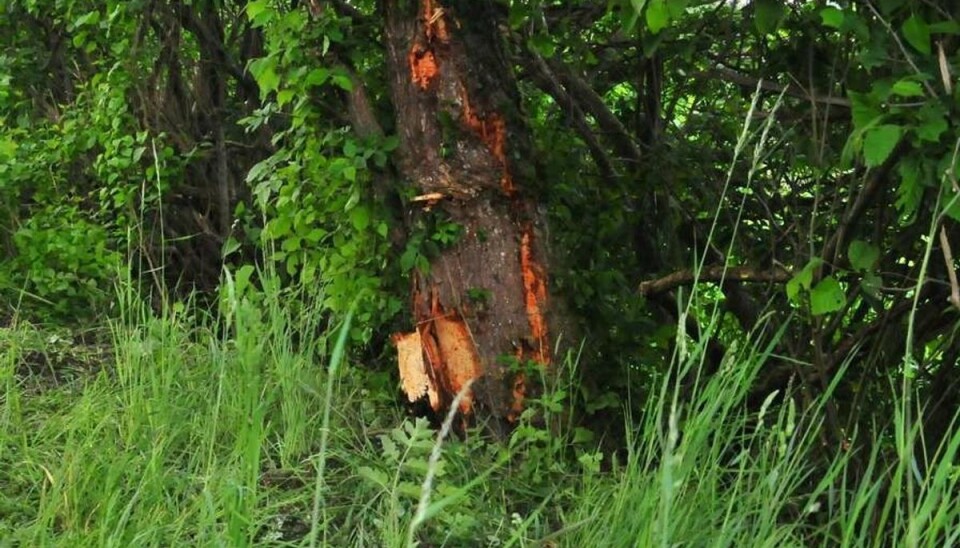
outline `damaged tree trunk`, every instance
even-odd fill
[[[410,333],[394,335],[404,389],[411,401],[426,399],[436,412],[445,409],[466,381],[477,378],[472,396],[462,400],[460,411],[469,415],[477,404],[493,416],[513,422],[521,411],[528,388],[522,369],[510,364],[547,366],[552,359],[547,317],[547,285],[544,251],[538,234],[543,222],[530,190],[535,177],[531,138],[521,113],[517,85],[501,43],[493,3],[488,0],[411,1],[383,0],[391,91],[400,139],[400,170],[420,194],[412,203],[414,216],[439,213],[462,228],[460,239],[430,259],[429,272],[415,272],[412,283],[412,315],[416,328]]]

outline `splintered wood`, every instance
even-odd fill
[[[443,313],[436,304],[436,314],[420,323],[416,332],[393,335],[393,341],[397,348],[400,376],[403,389],[410,403],[426,398],[434,412],[451,402],[457,393],[469,382],[478,378],[482,372],[479,355],[466,323],[457,312]],[[473,399],[471,394],[467,394],[460,401],[460,411],[465,414],[472,413]]]
[[[428,374],[423,356],[423,351],[419,330],[410,333],[393,335],[393,340],[398,352],[399,369],[402,387],[410,402],[415,402],[427,395],[431,408],[438,409],[440,404],[439,397],[436,387]]]

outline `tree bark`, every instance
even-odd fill
[[[542,221],[530,187],[535,178],[531,138],[522,115],[516,81],[503,49],[493,4],[488,0],[383,0],[391,95],[400,139],[399,170],[422,197],[410,202],[413,217],[439,213],[462,227],[460,239],[431,258],[429,271],[412,274],[411,309],[416,331],[395,335],[402,381],[410,401],[426,398],[435,411],[442,411],[469,379],[477,378],[472,396],[464,399],[459,410],[468,415],[478,406],[498,418],[514,422],[522,408],[528,385],[524,374],[510,363],[549,365],[551,357],[546,267],[541,237]]]

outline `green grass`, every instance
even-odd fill
[[[63,348],[63,338],[21,322],[0,332],[0,545],[48,546],[249,545],[407,546],[411,538],[427,545],[690,546],[892,545],[941,546],[958,542],[957,457],[960,435],[952,436],[918,478],[912,450],[919,432],[920,409],[908,425],[900,409],[891,410],[892,421],[870,433],[874,443],[850,449],[821,446],[822,401],[804,410],[782,394],[772,394],[759,412],[748,412],[744,400],[779,334],[759,331],[728,355],[719,374],[682,390],[667,380],[648,402],[639,424],[624,424],[627,441],[624,451],[603,453],[597,444],[580,437],[563,398],[576,382],[575,359],[570,356],[551,389],[508,440],[494,443],[475,431],[464,439],[447,435],[442,447],[427,422],[405,419],[389,374],[373,372],[344,358],[348,326],[327,319],[317,294],[289,296],[253,290],[246,281],[229,279],[214,315],[186,302],[154,315],[128,290],[120,293],[121,317],[107,326],[108,352]],[[689,374],[698,371],[703,341],[692,341],[673,366]],[[43,373],[70,363],[74,374],[56,377]],[[46,355],[46,368],[25,369],[24,364]]]

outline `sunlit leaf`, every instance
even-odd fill
[[[814,272],[823,262],[819,257],[814,257],[806,264],[804,268],[793,277],[786,285],[786,291],[789,299],[796,304],[799,303],[799,297],[801,289],[809,291],[811,286]]]
[[[844,14],[840,9],[831,6],[820,11],[821,20],[824,26],[830,27],[836,29],[840,29],[844,20]]]
[[[647,28],[653,33],[658,33],[669,24],[670,13],[667,4],[667,0],[651,0],[647,6],[646,17]]]
[[[277,65],[277,61],[275,57],[270,56],[258,59],[250,63],[249,70],[253,76],[261,90],[261,97],[265,96],[271,92],[277,90],[280,82],[280,78],[276,71]]]
[[[904,97],[915,97],[924,96],[923,86],[918,82],[910,80],[900,80],[893,85],[892,92],[897,95]]]
[[[823,279],[811,290],[810,295],[811,313],[816,316],[835,312],[843,308],[846,302],[846,296],[839,282],[833,276],[828,276]]]
[[[900,140],[903,130],[902,126],[890,124],[885,124],[870,129],[866,131],[863,144],[863,153],[865,162],[868,167],[875,167],[881,165],[890,155]]]

